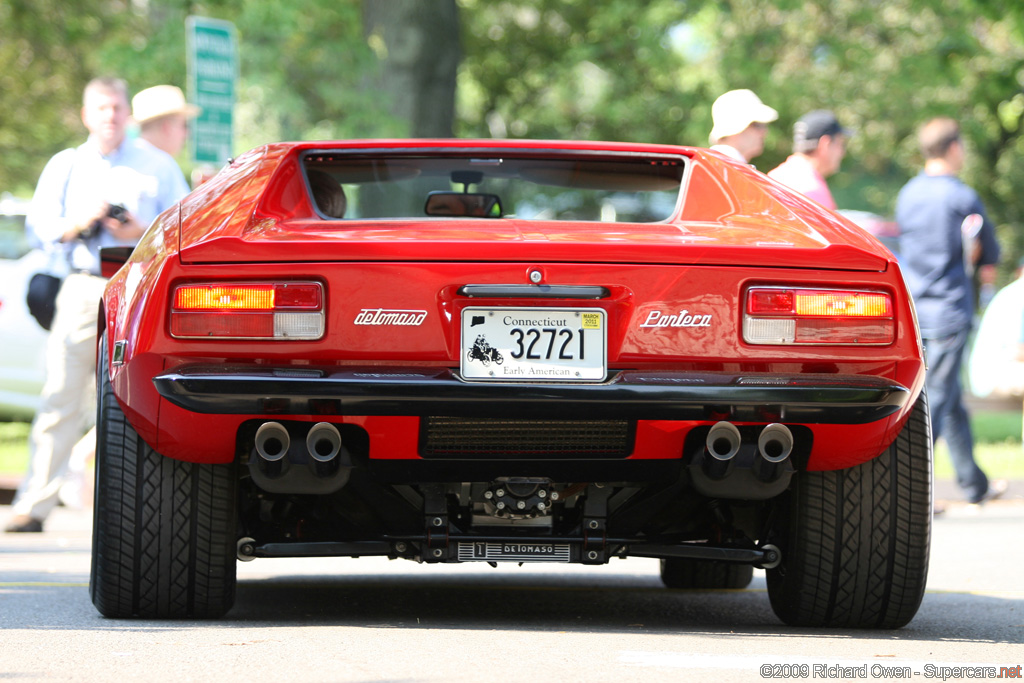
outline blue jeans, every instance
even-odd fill
[[[958,483],[969,502],[978,502],[987,491],[989,483],[986,475],[975,462],[973,452],[973,440],[968,415],[963,403],[961,376],[962,363],[969,332],[965,330],[948,336],[924,340],[927,364],[926,383],[929,402],[933,441],[942,435],[948,447]]]

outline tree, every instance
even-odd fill
[[[526,0],[519,2],[491,2],[484,0],[463,0],[466,53],[460,78],[458,132],[465,135],[503,137],[621,139],[640,141],[681,142],[693,122],[690,112],[708,98],[703,87],[680,87],[685,78],[683,58],[671,49],[670,28],[686,19],[688,6],[675,0],[602,3]]]
[[[1024,178],[1022,119],[1024,115],[1024,9],[976,0],[892,0],[882,4],[851,0],[709,0],[687,3],[653,0],[596,4],[561,0],[522,0],[503,2],[463,0],[467,52],[460,78],[459,132],[464,134],[521,137],[573,137],[672,142],[704,146],[711,126],[710,105],[719,94],[733,88],[750,88],[781,113],[779,121],[771,126],[765,153],[754,161],[761,170],[773,169],[789,153],[791,124],[805,112],[819,107],[835,110],[843,124],[856,130],[843,170],[829,181],[840,207],[891,213],[898,189],[920,164],[914,132],[923,119],[942,114],[960,119],[974,153],[964,178],[982,193],[1008,254],[1007,270],[1024,250],[1024,208],[1015,195]]]
[[[364,32],[367,42],[378,58],[381,68],[373,80],[383,94],[389,110],[396,119],[408,123],[408,135],[414,137],[451,137],[453,133],[456,72],[461,58],[458,9],[454,0],[364,0]]]
[[[304,0],[298,3],[251,3],[238,0],[212,0],[206,3],[182,3],[175,0],[151,0],[143,4],[120,0],[78,2],[9,0],[0,4],[0,27],[6,39],[0,43],[0,149],[6,162],[0,167],[0,188],[29,195],[46,160],[61,148],[80,143],[85,133],[78,116],[83,86],[96,74],[125,77],[133,91],[162,82],[186,88],[185,17],[194,13],[234,22],[240,35],[240,95],[236,110],[236,151],[277,140],[421,135],[451,136],[456,72],[459,60],[458,11],[454,0]]]
[[[609,139],[707,145],[712,100],[727,89],[749,87],[780,112],[757,166],[767,171],[788,155],[791,124],[810,108],[832,108],[855,133],[843,170],[830,181],[839,206],[890,213],[898,188],[919,166],[913,132],[921,120],[938,113],[959,118],[974,154],[964,176],[982,193],[1012,264],[1024,250],[1024,207],[1016,196],[1024,181],[1024,6],[975,0],[891,0],[882,4],[851,0],[610,0],[601,4],[579,0],[302,0],[296,3],[249,3],[233,0],[182,3],[177,0],[84,0],[70,5],[53,0],[10,0],[0,5],[0,106],[1,188],[29,189],[49,155],[82,137],[77,113],[84,81],[101,71],[124,75],[136,89],[164,81],[184,86],[184,19],[190,12],[233,21],[239,29],[241,76],[236,135],[238,151],[273,140],[401,136],[472,136]]]
[[[85,0],[71,4],[55,0],[5,0],[0,8],[0,82],[0,189],[24,195],[30,193],[44,164],[52,153],[83,137],[85,130],[79,115],[84,87],[92,75],[100,73],[97,50],[97,38],[117,31],[122,22],[118,15],[126,3]]]

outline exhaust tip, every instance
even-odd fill
[[[277,422],[266,422],[260,426],[255,435],[255,448],[260,457],[269,462],[275,462],[281,460],[287,453],[290,447],[290,436],[284,426]]]
[[[727,461],[732,459],[740,449],[741,441],[741,436],[737,427],[730,422],[720,421],[712,426],[706,438],[706,448],[709,455],[718,461]]]
[[[793,436],[788,427],[779,423],[771,423],[763,429],[758,439],[758,451],[763,459],[772,463],[779,463],[785,461],[791,454],[793,447]]]
[[[306,439],[306,447],[311,458],[318,462],[324,463],[332,461],[340,452],[342,444],[342,440],[338,429],[330,423],[320,422],[311,427]]]

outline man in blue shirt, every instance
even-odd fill
[[[81,118],[90,135],[84,145],[60,152],[48,162],[39,179],[25,225],[39,245],[58,254],[65,263],[65,279],[57,298],[55,314],[47,347],[47,375],[40,408],[33,423],[30,438],[30,463],[13,505],[13,517],[5,530],[9,532],[37,532],[58,501],[58,495],[72,450],[95,410],[93,406],[98,305],[106,281],[100,276],[99,247],[104,246],[134,246],[157,215],[174,205],[190,190],[174,158],[141,140],[125,137],[130,113],[126,84],[120,79],[94,79],[85,88]],[[119,217],[111,217],[111,206],[124,207]]]
[[[961,366],[974,315],[974,299],[971,275],[978,266],[996,263],[1000,256],[992,225],[976,192],[957,178],[966,157],[958,123],[948,117],[929,120],[919,131],[919,143],[926,160],[923,171],[904,186],[897,199],[896,219],[900,229],[901,265],[915,304],[928,364],[926,387],[929,399],[933,439],[943,436],[949,448],[958,483],[970,503],[979,503],[1002,494],[1006,482],[991,482],[974,460],[972,434],[962,395]]]

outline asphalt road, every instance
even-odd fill
[[[0,535],[0,679],[16,681],[82,680],[91,681],[492,681],[496,683],[570,681],[753,681],[774,677],[828,680],[866,675],[867,679],[988,680],[985,670],[958,667],[1014,667],[1024,664],[1024,499],[993,502],[979,510],[954,504],[935,523],[928,591],[918,616],[904,629],[883,632],[799,629],[783,626],[771,612],[761,571],[748,590],[687,593],[662,589],[655,560],[616,560],[604,567],[487,565],[425,566],[379,559],[266,559],[240,564],[236,607],[225,619],[211,622],[111,620],[98,616],[87,597],[91,514],[58,509],[41,535]],[[7,521],[9,508],[1,507],[0,523]]]

